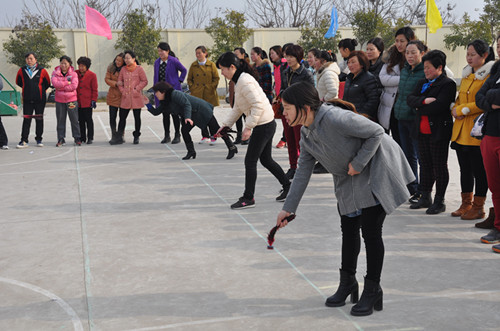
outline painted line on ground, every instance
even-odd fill
[[[14,163],[0,164],[0,167],[5,166],[20,165],[22,164],[33,163],[46,160],[57,158],[67,154],[71,152],[74,147],[71,147],[71,148],[64,152],[60,154],[49,157],[42,158],[34,160],[20,162]]]
[[[94,330],[93,314],[91,301],[92,297],[91,288],[91,281],[92,277],[90,268],[89,249],[86,220],[83,216],[82,191],[80,168],[79,164],[78,151],[79,148],[75,148],[75,161],[77,176],[79,198],[80,220],[81,227],[82,245],[82,250],[84,262],[84,276],[87,308],[88,316],[89,330]]]
[[[290,259],[289,259],[276,248],[274,248],[273,252],[275,252],[290,265],[293,270],[298,274],[317,292],[326,300],[327,297],[312,281],[293,264]],[[225,199],[199,174],[172,149],[167,143],[165,146],[168,150],[179,158],[184,164],[187,167],[220,199],[228,206],[231,204]],[[267,244],[267,238],[257,231],[255,227],[239,212],[235,211],[236,214],[249,226],[251,230],[261,238]],[[363,331],[363,329],[352,319],[350,315],[346,314],[341,308],[337,308],[356,328],[359,331]],[[152,128],[148,126],[148,128],[160,141],[161,138]]]
[[[84,331],[83,326],[77,314],[70,305],[61,298],[53,293],[49,291],[34,285],[27,283],[2,277],[0,277],[0,282],[2,282],[14,285],[28,289],[35,292],[43,295],[55,302],[65,311],[68,316],[70,316],[73,324],[74,330],[79,331]]]
[[[106,136],[108,141],[111,139],[111,138],[100,116],[101,115],[97,115],[97,117]]]

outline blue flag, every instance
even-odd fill
[[[333,6],[331,16],[331,24],[329,29],[324,36],[326,38],[331,38],[335,37],[336,33],[338,29],[338,14],[336,9],[335,6]]]

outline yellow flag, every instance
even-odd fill
[[[434,0],[426,0],[426,8],[427,8],[425,20],[429,29],[430,33],[434,33],[439,29],[442,27],[442,19],[438,8]]]

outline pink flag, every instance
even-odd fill
[[[102,36],[107,37],[110,41],[112,39],[112,35],[110,27],[106,18],[100,13],[96,10],[85,5],[86,23],[86,30],[88,33]]]

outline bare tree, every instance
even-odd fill
[[[134,0],[87,0],[83,2],[76,0],[41,0],[30,3],[30,7],[24,2],[23,12],[29,15],[40,16],[50,24],[54,28],[85,28],[85,5],[94,8],[106,17],[111,28],[115,29],[120,27],[126,14],[133,8]]]
[[[207,8],[207,0],[168,0],[169,6],[168,4],[171,27],[184,29],[189,28],[201,28],[204,22],[205,24],[210,15],[210,11]]]
[[[246,0],[245,12],[255,23],[261,27],[300,27],[307,23],[313,26],[317,26],[322,18],[331,9],[329,0],[279,0],[275,1],[261,0]]]

